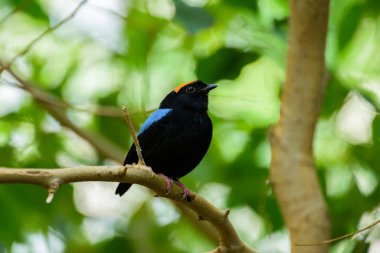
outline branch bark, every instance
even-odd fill
[[[159,196],[163,196],[173,200],[189,208],[197,214],[199,218],[199,222],[208,221],[216,228],[219,241],[219,247],[211,252],[228,253],[255,253],[255,251],[241,241],[237,233],[228,218],[229,211],[224,212],[219,210],[201,196],[191,192],[194,199],[189,202],[182,199],[182,189],[175,184],[169,194],[166,194],[166,182],[162,177],[152,172],[149,167],[138,165],[127,165],[126,167],[120,166],[88,166],[67,168],[55,169],[24,169],[0,168],[0,183],[18,183],[31,184],[44,187],[49,190],[53,188],[56,190],[59,186],[70,183],[88,181],[98,181],[121,182],[137,184],[143,185],[155,191]]]
[[[272,183],[283,215],[291,237],[291,253],[316,253],[327,252],[329,246],[323,245],[305,247],[295,245],[322,241],[329,238],[330,225],[327,211],[327,207],[323,198],[316,173],[316,169],[313,158],[313,137],[317,120],[319,115],[326,82],[325,60],[324,56],[328,16],[329,0],[290,0],[291,10],[289,48],[287,62],[287,76],[283,93],[280,120],[271,133],[272,155],[272,161],[270,170]]]

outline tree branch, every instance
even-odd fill
[[[206,221],[210,222],[217,230],[219,242],[219,247],[211,252],[230,253],[254,253],[256,252],[240,240],[233,226],[228,218],[228,212],[222,212],[202,197],[192,192],[194,199],[189,202],[182,199],[182,189],[175,184],[169,194],[167,194],[166,183],[162,177],[148,170],[147,167],[139,165],[127,165],[127,170],[122,166],[89,166],[54,169],[26,169],[0,168],[0,183],[18,183],[31,184],[44,187],[48,190],[54,188],[56,190],[62,185],[70,183],[89,181],[123,182],[143,185],[153,190],[160,196],[166,197],[186,206],[196,213],[200,217],[199,222]]]
[[[57,29],[68,21],[72,19],[77,13],[80,9],[88,0],[82,0],[73,11],[72,13],[62,20],[55,25],[47,28],[46,30],[33,40],[22,50],[16,55],[15,55],[9,63],[8,66],[14,65],[13,64],[17,59],[18,58],[28,53],[32,47],[46,35],[52,32]]]
[[[327,252],[328,246],[322,245],[307,247],[297,247],[296,244],[323,241],[329,237],[330,225],[325,202],[319,185],[313,158],[313,137],[317,119],[319,115],[326,83],[325,61],[324,57],[329,5],[329,0],[291,0],[290,38],[287,62],[287,76],[283,93],[280,120],[273,130],[271,137],[272,150],[271,181],[287,226],[290,232],[292,253],[318,253]]]
[[[23,9],[28,6],[31,2],[31,0],[24,0],[19,4],[10,12],[3,17],[1,18],[0,23],[0,27],[13,15],[19,11]]]
[[[95,105],[79,106],[81,105],[70,103],[54,95],[42,90],[41,90],[33,95],[38,96],[38,99],[42,101],[60,109],[71,109],[92,114],[100,116],[117,118],[124,119],[125,115],[120,108],[115,106]],[[17,83],[4,79],[0,79],[4,84],[14,87],[22,89],[28,92],[23,86]],[[148,110],[144,110],[140,111],[130,112],[130,115],[145,114],[149,114],[155,111],[157,109],[150,109]],[[13,76],[17,75],[19,77],[16,79],[21,79],[9,66],[3,65],[2,66],[0,62],[0,68],[6,70]]]
[[[125,152],[119,148],[102,136],[94,134],[88,131],[84,131],[73,123],[66,115],[64,111],[60,108],[55,106],[56,102],[55,96],[52,95],[31,84],[27,81],[23,79],[9,67],[5,68],[20,84],[23,89],[29,92],[38,103],[42,106],[62,125],[70,129],[78,135],[87,141],[97,150],[99,154],[103,156],[122,163]]]

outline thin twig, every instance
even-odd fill
[[[129,130],[133,138],[133,139],[138,157],[139,159],[138,164],[145,165],[145,162],[143,158],[142,151],[140,144],[133,126],[133,124],[131,120],[130,115],[126,106],[125,106],[121,109],[123,110],[125,115],[125,119],[127,123]]]
[[[80,9],[88,0],[82,0],[69,16],[68,16],[59,22],[55,25],[48,28],[42,33],[28,44],[25,48],[12,58],[8,65],[11,66],[17,59],[18,58],[24,55],[40,40],[46,35],[52,32],[57,29],[65,23],[74,17]]]
[[[126,165],[128,168],[124,174],[124,167],[118,166],[86,166],[66,168],[50,169],[29,169],[0,168],[0,183],[20,183],[37,185],[49,189],[52,187],[51,182],[59,182],[56,188],[65,184],[78,182],[93,181],[120,182],[138,184],[145,186],[153,190],[160,196],[169,198],[189,208],[205,221],[210,222],[216,229],[219,241],[218,251],[213,252],[230,253],[255,253],[256,251],[252,249],[241,240],[229,219],[225,217],[225,213],[217,208],[201,196],[194,193],[190,193],[195,196],[194,200],[190,202],[182,199],[183,192],[179,186],[174,185],[169,194],[166,194],[166,185],[163,177],[148,171],[141,165],[136,166]]]
[[[372,228],[378,224],[380,223],[380,220],[378,220],[361,229],[351,233],[335,238],[327,240],[321,241],[323,242],[311,243],[305,243],[307,244],[300,243],[296,243],[295,246],[314,246],[326,244],[330,244],[330,243],[334,242],[351,237],[363,232]]]
[[[18,5],[10,12],[3,17],[0,21],[0,27],[4,24],[7,19],[8,19],[13,15],[19,11],[23,9],[31,3],[31,0],[25,0],[23,1]]]
[[[88,6],[92,7],[99,10],[109,13],[112,15],[113,15],[125,21],[127,21],[127,16],[125,16],[122,14],[118,12],[111,9],[106,8],[102,6],[94,4],[95,3],[89,3]]]
[[[42,90],[38,93],[39,99],[54,106],[58,108],[65,109],[73,109],[79,111],[90,113],[100,116],[117,118],[124,119],[124,114],[120,108],[115,106],[93,105],[89,105],[85,107],[73,104],[66,101],[48,92]],[[20,88],[27,91],[23,86],[18,83],[9,81],[10,80],[0,79],[2,83],[13,87]],[[157,109],[152,109],[148,110],[131,112],[130,115],[145,114],[150,114]],[[17,74],[7,66],[4,66],[3,69],[6,70],[11,70],[8,72],[12,72],[11,75]],[[0,68],[2,67],[0,63]]]
[[[36,86],[34,86],[27,81],[23,79],[16,73],[9,68],[7,70],[20,84],[25,90],[29,92],[36,101],[43,107],[62,125],[70,129],[78,135],[87,141],[97,150],[99,154],[103,156],[119,162],[121,163],[125,152],[121,150],[107,139],[102,136],[91,133],[80,128],[76,125],[66,116],[65,112],[55,106],[51,105],[58,103],[54,101],[55,97],[49,93],[47,93]]]

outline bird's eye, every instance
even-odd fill
[[[186,88],[186,92],[189,93],[194,93],[195,92],[195,88],[192,86],[190,86]]]

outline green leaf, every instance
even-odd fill
[[[339,80],[334,77],[331,77],[331,80],[327,86],[327,87],[323,101],[321,115],[321,117],[326,117],[326,118],[330,117],[333,113],[335,113],[342,107],[349,92],[349,90],[340,83]]]
[[[362,18],[363,8],[363,6],[359,4],[354,4],[347,12],[340,25],[339,26],[338,40],[339,48],[342,50],[346,47],[353,37]]]
[[[48,21],[48,16],[42,8],[38,1],[22,0],[2,0],[0,6],[4,4],[14,9],[18,8],[21,11],[27,14],[36,19],[44,20]]]
[[[149,53],[156,40],[156,36],[157,37],[168,22],[166,20],[157,18],[150,15],[146,13],[141,12],[135,9],[132,9],[128,16],[128,21],[126,24],[125,30],[127,37],[128,42],[127,51],[127,56],[126,60],[131,64],[138,67],[142,67],[146,65],[146,61]]]
[[[195,33],[203,29],[210,27],[214,24],[214,20],[212,16],[203,8],[190,6],[180,0],[175,0],[174,2],[176,9],[175,20],[176,20],[185,27],[187,31],[191,33]]]
[[[39,132],[37,136],[38,144],[37,148],[38,148],[40,159],[36,160],[34,166],[35,166],[47,168],[55,168],[58,166],[56,160],[56,156],[58,152],[62,150],[62,140],[57,134],[53,133],[49,133]]]
[[[258,9],[258,0],[237,0],[233,1],[227,0],[222,0],[223,4],[231,6],[233,8],[237,8],[237,7],[246,9],[252,11],[256,12]]]
[[[124,119],[119,118],[107,117],[96,117],[94,121],[95,125],[99,133],[120,146],[125,148],[125,149],[129,148],[129,141],[131,138],[128,127]],[[100,99],[99,100],[99,104],[109,106],[114,105],[117,100],[118,92],[114,92]]]
[[[117,237],[113,237],[112,239],[102,242],[94,246],[100,250],[98,252],[110,253],[111,252],[133,252],[133,249],[131,245],[132,243],[127,238],[118,236]]]
[[[368,89],[357,87],[359,88],[355,89],[356,91],[360,93],[360,94],[367,102],[371,104],[378,113],[380,113],[380,99],[376,92]]]
[[[206,58],[200,59],[197,66],[196,71],[198,78],[209,83],[213,83],[221,79],[234,79],[238,77],[242,68],[246,65],[253,62],[258,58],[258,54],[250,52],[244,52],[240,50],[232,48],[222,48],[217,51],[211,55]]]

